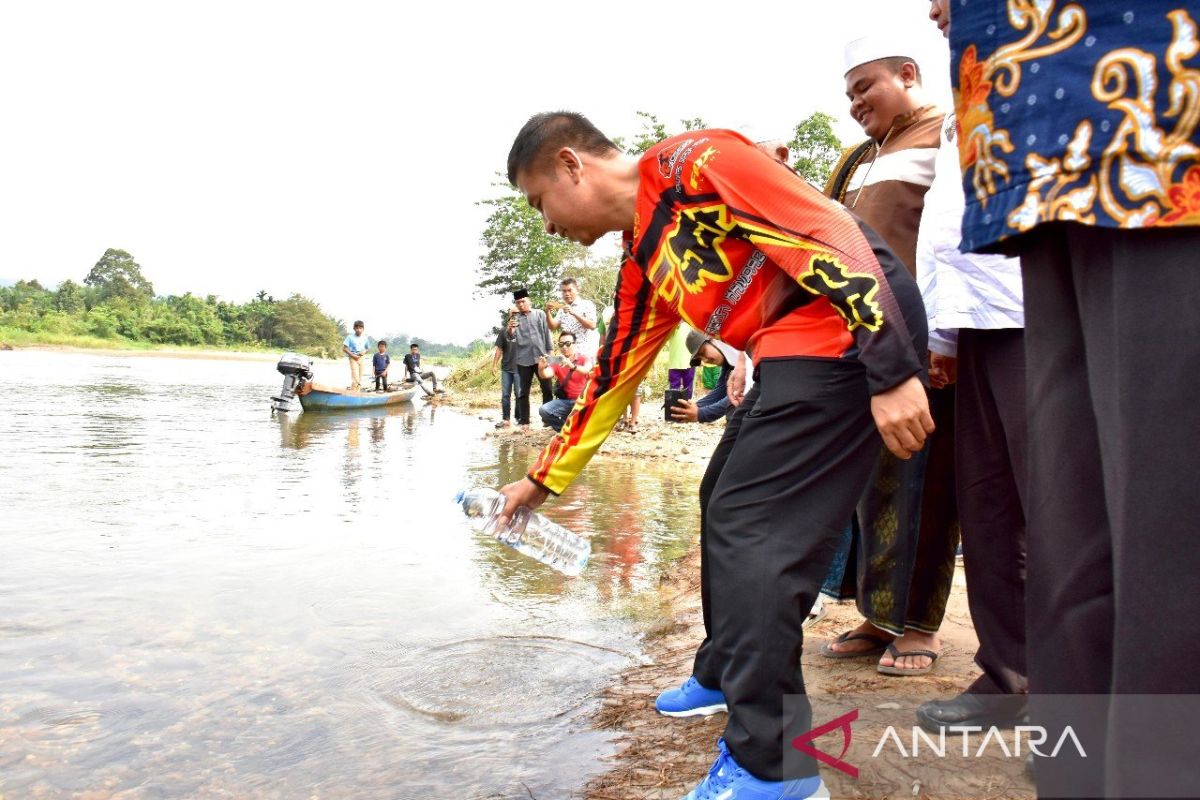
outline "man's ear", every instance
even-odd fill
[[[573,148],[567,147],[563,147],[558,152],[556,156],[556,169],[564,169],[568,178],[569,178],[575,183],[579,182],[581,178],[583,169],[583,163],[581,157]]]
[[[785,145],[778,145],[775,150],[775,157],[785,165],[789,163],[789,148]]]
[[[902,82],[906,88],[912,88],[913,86],[920,85],[920,81],[916,64],[912,62],[905,62],[900,66],[899,75]]]

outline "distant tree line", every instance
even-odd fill
[[[158,296],[132,255],[122,249],[108,249],[80,284],[68,279],[52,290],[36,280],[19,280],[13,286],[0,287],[0,332],[7,329],[58,338],[81,337],[156,344],[220,347],[262,347],[298,351],[318,356],[339,357],[347,328],[344,322],[326,314],[315,301],[297,293],[280,301],[262,290],[246,303],[227,302],[211,295],[201,298],[191,294]],[[467,346],[439,343],[401,333],[386,337],[396,349],[417,341],[423,353],[431,357],[463,357],[485,351],[491,345],[481,340]]]
[[[316,302],[297,293],[279,301],[262,290],[246,303],[227,302],[210,295],[202,298],[190,294],[157,296],[132,255],[121,249],[108,249],[80,284],[68,279],[52,290],[33,280],[22,280],[10,287],[0,287],[0,327],[33,333],[61,336],[83,336],[159,344],[228,347],[261,346],[302,351],[316,355],[336,355],[345,332],[343,323],[324,313]]]

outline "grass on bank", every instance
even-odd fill
[[[147,351],[165,350],[176,351],[212,351],[261,353],[281,350],[279,348],[259,347],[243,344],[237,346],[207,345],[187,345],[159,344],[141,341],[133,341],[119,336],[110,338],[66,333],[42,332],[32,332],[17,328],[0,326],[0,344],[6,344],[20,348],[45,346],[58,347],[69,347],[85,349]]]

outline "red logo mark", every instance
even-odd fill
[[[859,778],[859,770],[852,765],[842,760],[849,748],[852,738],[851,723],[858,719],[859,713],[856,709],[793,739],[791,745],[796,749],[812,757],[818,761],[834,768],[854,778]],[[814,740],[839,728],[843,734],[843,747],[839,756],[835,757],[818,749],[810,743]]]

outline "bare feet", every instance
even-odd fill
[[[849,654],[869,651],[875,649],[878,645],[869,640],[861,639],[854,639],[847,641],[832,641],[827,646],[832,652]],[[848,633],[853,634],[865,634],[876,637],[886,642],[890,642],[895,638],[893,634],[883,630],[864,620],[861,624]]]
[[[894,640],[895,649],[901,653],[919,650],[926,650],[940,653],[941,644],[937,635],[907,628],[904,635]],[[895,659],[890,653],[886,652],[880,658],[879,665],[886,667],[895,667],[899,669],[910,670],[924,669],[932,665],[933,659],[927,656],[903,656]]]

